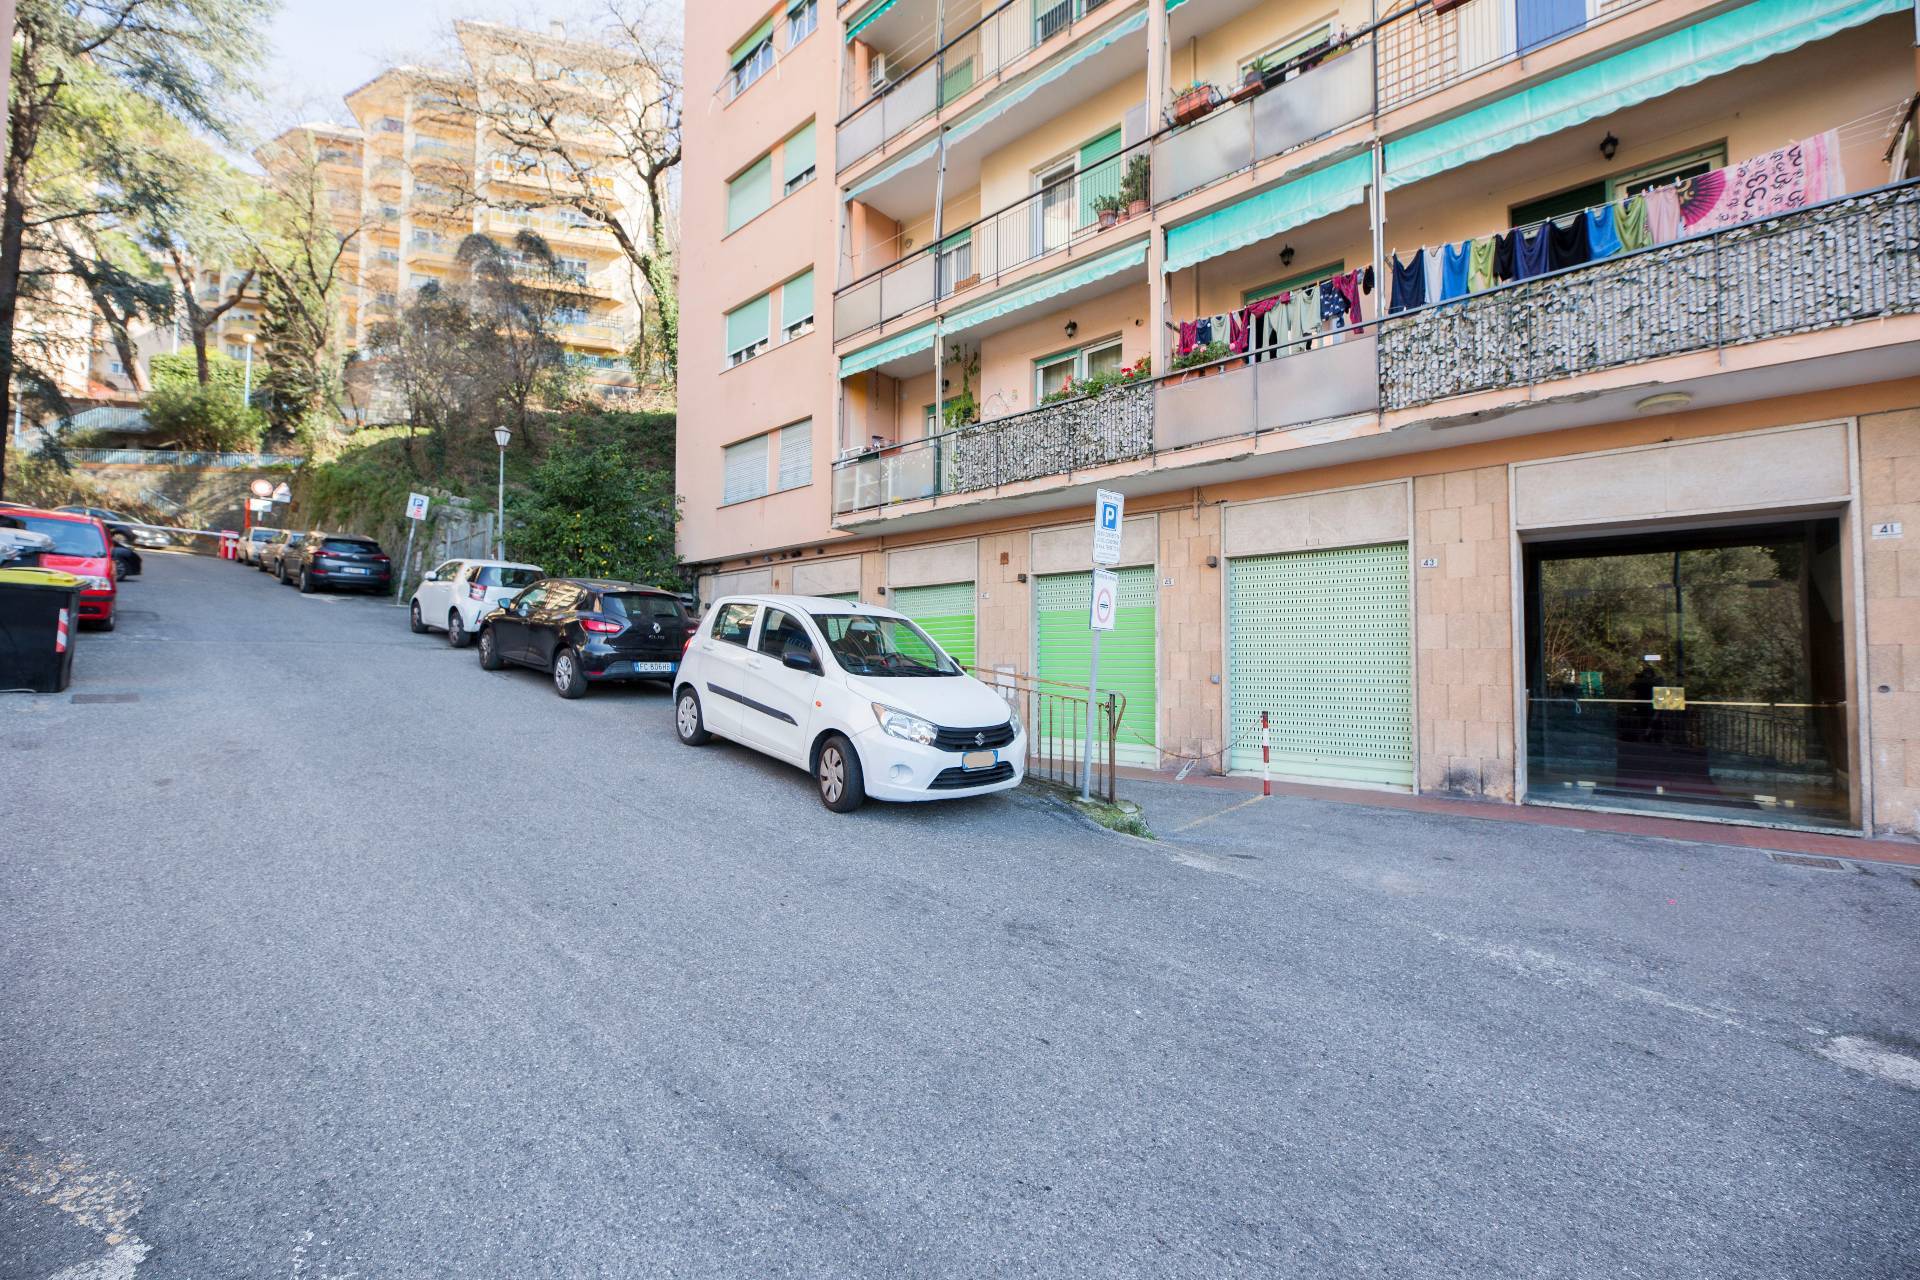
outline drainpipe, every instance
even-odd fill
[[[1169,283],[1164,272],[1164,235],[1155,214],[1150,214],[1147,269],[1149,274],[1148,321],[1152,373],[1156,376],[1167,373],[1169,346],[1167,339]],[[1146,85],[1147,105],[1145,126],[1149,139],[1160,131],[1168,81],[1168,24],[1165,0],[1151,0],[1148,8]],[[1155,147],[1147,142],[1145,154],[1152,155]]]

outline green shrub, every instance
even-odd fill
[[[258,449],[265,422],[264,414],[245,406],[238,395],[219,385],[173,384],[156,387],[146,398],[144,406],[155,443],[165,443],[182,450],[250,452]]]
[[[525,491],[510,495],[507,546],[511,556],[542,565],[549,574],[610,577],[667,586],[680,583],[673,538],[677,508],[671,471],[636,467],[625,448],[616,443],[574,448],[562,443],[532,472]]]

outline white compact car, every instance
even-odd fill
[[[425,577],[412,598],[409,622],[415,634],[435,629],[445,630],[450,646],[464,649],[476,632],[479,619],[498,604],[547,575],[540,567],[525,563],[494,560],[453,559],[440,565]]]
[[[839,813],[856,809],[867,796],[892,801],[918,801],[983,794],[1016,787],[1024,775],[1026,738],[1018,717],[992,688],[968,674],[903,614],[868,605],[820,598],[769,595],[721,597],[690,640],[675,683],[675,726],[682,743],[699,746],[717,734],[811,771],[825,806]]]

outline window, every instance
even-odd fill
[[[1680,156],[1674,157],[1612,177],[1607,182],[1607,200],[1613,201],[1637,194],[1650,188],[1697,176],[1727,164],[1726,146],[1723,142]]]
[[[724,448],[723,502],[730,504],[762,497],[768,493],[768,452],[769,436],[762,434]]]
[[[815,30],[818,22],[818,0],[790,0],[787,11],[787,48],[791,48]]]
[[[716,640],[743,646],[749,646],[755,612],[757,607],[750,603],[734,602],[717,609],[710,633]]]
[[[1257,62],[1267,69],[1276,69],[1302,54],[1328,42],[1331,30],[1327,24],[1323,23],[1306,32],[1283,41],[1240,62],[1238,66],[1238,76],[1243,80],[1247,70]]]
[[[783,172],[783,194],[792,194],[812,180],[816,171],[816,147],[814,122],[810,121],[786,140],[782,150]]]
[[[773,19],[769,18],[730,51],[731,85],[732,95],[737,96],[767,72],[773,66],[774,56],[772,42]]]
[[[496,566],[480,568],[476,575],[476,582],[483,587],[523,588],[540,580],[540,572],[534,569]]]
[[[791,341],[812,331],[814,324],[814,273],[810,268],[781,287],[781,321],[783,341]]]
[[[605,612],[632,622],[651,621],[681,621],[685,616],[679,602],[671,596],[647,592],[609,592],[602,597],[602,607]]]
[[[427,580],[432,581],[451,581],[455,579],[464,563],[458,560],[451,560],[437,567],[428,575]]]
[[[939,254],[940,291],[943,295],[952,292],[960,281],[968,279],[974,275],[972,264],[972,229],[968,228],[948,238],[942,244]]]
[[[225,354],[230,358],[238,360],[245,358],[246,348],[243,344],[230,342],[224,345]]]
[[[811,481],[812,421],[808,419],[782,427],[778,432],[778,469],[776,488],[782,491],[808,485]]]
[[[1242,298],[1242,305],[1247,305],[1321,281],[1344,270],[1344,260],[1337,260],[1332,263],[1290,276],[1263,286],[1245,291]]]
[[[731,233],[767,209],[772,202],[771,189],[771,155],[760,158],[727,184],[727,232]]]
[[[759,651],[778,660],[782,658],[787,645],[791,640],[811,650],[811,640],[803,625],[796,617],[781,610],[768,609],[762,624]]]
[[[399,133],[404,131],[404,123],[398,118],[388,116],[379,118],[376,125],[377,131],[389,133]]]
[[[1122,346],[1118,337],[1035,360],[1035,404],[1068,389],[1070,384],[1098,374],[1116,372],[1122,367]]]
[[[119,359],[110,360],[109,367],[111,372],[115,374],[125,374],[125,369],[123,363]]]
[[[734,367],[766,350],[769,344],[770,302],[771,295],[763,294],[726,314],[727,366]]]

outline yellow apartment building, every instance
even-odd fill
[[[1420,3],[1169,0],[860,0],[823,13],[815,0],[688,6],[679,467],[682,556],[700,568],[702,601],[739,589],[860,597],[922,618],[975,668],[1085,683],[1093,492],[1126,495],[1118,629],[1103,642],[1102,685],[1125,696],[1120,755],[1145,767],[1258,773],[1263,715],[1278,778],[1835,831],[1920,833],[1920,545],[1904,532],[1920,511],[1920,191],[1914,179],[1914,0],[1424,0]]]

